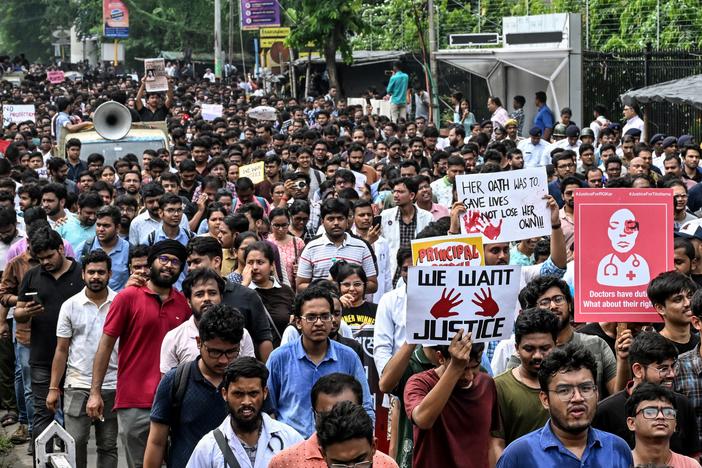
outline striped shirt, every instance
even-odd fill
[[[331,267],[336,261],[343,260],[347,262],[361,265],[369,278],[377,276],[376,268],[373,254],[367,244],[362,240],[346,232],[343,242],[338,246],[333,243],[324,232],[310,241],[305,247],[301,255],[297,275],[301,278],[314,280],[327,278]]]
[[[695,409],[695,414],[699,428],[702,423],[702,358],[700,354],[700,346],[699,344],[693,349],[678,356],[674,387],[675,391],[686,396]],[[699,442],[702,443],[702,435]]]

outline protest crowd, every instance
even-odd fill
[[[171,76],[165,93],[146,92],[146,79],[104,74],[52,85],[42,67],[33,66],[19,86],[0,80],[1,104],[35,105],[35,118],[20,122],[5,119],[0,135],[0,397],[3,426],[15,428],[10,440],[33,453],[35,439],[55,420],[75,439],[75,467],[88,467],[88,440],[95,437],[98,468],[115,468],[123,456],[129,467],[288,467],[700,467],[702,413],[702,192],[699,142],[692,135],[646,135],[638,107],[627,104],[621,117],[600,105],[591,121],[576,125],[568,108],[551,110],[543,90],[504,104],[498,96],[477,104],[453,94],[454,118],[446,131],[429,122],[426,103],[407,98],[408,79],[398,62],[386,90],[392,115],[380,115],[371,106],[351,106],[333,89],[302,100],[270,94],[255,79]],[[166,122],[171,145],[107,161],[101,153],[81,154],[80,132],[92,130],[95,108],[110,100],[127,106],[134,122]],[[654,317],[651,321],[575,321],[579,268],[588,262],[606,294],[616,294],[627,271]],[[602,234],[578,234],[575,198],[611,189],[664,194],[671,202],[670,218],[648,219],[625,204],[602,223]],[[493,202],[505,207],[524,186],[528,182],[532,205],[509,211],[519,224],[481,210]],[[633,242],[644,243],[651,226],[660,226],[670,239],[627,258]],[[486,105],[491,118],[479,123],[471,110]],[[221,116],[203,116],[203,106],[221,104]],[[254,118],[260,105],[274,108],[273,118]],[[614,250],[607,265],[596,264],[611,242]],[[441,248],[460,236],[473,238],[460,247]],[[524,107],[537,109],[534,121],[525,121]]]

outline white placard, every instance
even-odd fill
[[[201,111],[203,119],[207,121],[211,121],[218,117],[222,117],[223,113],[223,106],[220,104],[202,104]]]
[[[35,122],[35,105],[2,105],[3,126],[5,127],[12,123],[18,123],[28,121]]]

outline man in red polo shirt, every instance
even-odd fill
[[[183,294],[172,288],[184,267],[187,256],[186,248],[176,240],[165,240],[154,244],[147,259],[150,266],[149,280],[142,286],[128,286],[115,297],[106,319],[94,363],[91,391],[87,406],[88,416],[100,420],[104,407],[100,392],[111,352],[119,338],[117,389],[114,408],[117,412],[119,431],[130,468],[140,468],[143,464],[143,456],[148,436],[150,410],[160,378],[159,361],[161,343],[167,332],[177,327],[189,318],[191,311]]]

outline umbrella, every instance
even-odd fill
[[[248,117],[256,120],[273,121],[277,120],[277,112],[275,108],[268,106],[258,106],[248,110],[246,113]]]

